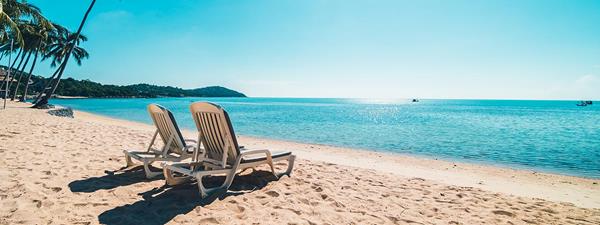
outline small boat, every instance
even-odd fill
[[[590,100],[588,100],[584,102],[588,105],[592,105],[594,103]]]
[[[586,101],[581,101],[575,105],[579,106],[587,106],[588,105]]]
[[[417,99],[412,99],[412,102],[419,102],[419,100]]]

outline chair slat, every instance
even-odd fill
[[[210,103],[195,103],[191,106],[193,118],[195,122],[207,154],[206,157],[217,161],[222,161],[224,155],[227,155],[225,164],[233,163],[239,152],[237,141],[235,139],[235,135],[231,126],[231,123],[225,111],[220,108],[220,107]],[[226,149],[226,146],[230,146],[230,149]]]
[[[148,106],[148,110],[153,121],[157,129],[162,140],[164,145],[169,144],[169,138],[173,138],[169,147],[169,151],[178,154],[183,154],[182,149],[185,149],[186,145],[183,136],[182,136],[171,112],[165,108],[159,105],[155,104],[151,104]]]

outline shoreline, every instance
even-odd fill
[[[339,148],[346,149],[350,151],[359,151],[367,153],[377,153],[390,156],[391,157],[406,157],[426,160],[430,160],[464,164],[476,166],[490,167],[502,169],[506,169],[520,171],[524,172],[545,174],[594,180],[600,181],[600,177],[597,178],[593,177],[578,175],[566,173],[562,173],[559,171],[547,170],[543,169],[529,168],[523,165],[498,163],[490,161],[464,160],[450,157],[427,155],[423,155],[399,152],[395,152],[390,150],[359,148],[347,146],[338,146],[330,144],[313,143],[309,142],[301,141],[280,139],[276,138],[264,137],[249,135],[243,135],[238,135],[238,136],[252,139],[285,142],[307,145],[320,146],[324,148]],[[97,116],[107,117],[111,119],[121,120],[123,119],[101,115]],[[194,131],[187,129],[181,129],[190,132],[194,132]],[[135,120],[130,122],[136,122]]]
[[[524,165],[505,163],[490,161],[481,161],[465,159],[458,159],[447,156],[423,155],[399,152],[395,152],[391,150],[378,149],[362,148],[347,146],[339,146],[331,144],[313,143],[308,141],[279,139],[279,138],[264,137],[249,135],[237,134],[238,136],[247,138],[260,140],[262,139],[272,141],[278,141],[286,143],[291,143],[308,145],[319,146],[326,148],[339,148],[356,151],[379,153],[392,156],[407,157],[415,158],[419,159],[432,160],[481,166],[498,168],[503,169],[508,169],[533,173],[547,174],[554,175],[579,178],[600,181],[600,177],[591,177],[583,175],[579,175],[566,173],[557,170],[547,169],[542,169],[524,166]],[[76,111],[100,117],[104,117],[109,120],[114,120],[125,121],[141,125],[152,126],[146,123],[103,115],[92,112],[72,109]],[[197,131],[186,128],[179,128],[183,131],[192,132],[192,133]],[[65,107],[60,105],[55,105],[58,107]]]
[[[580,207],[591,208],[600,208],[600,179],[582,177],[514,168],[495,165],[472,163],[430,158],[399,153],[378,151],[298,142],[239,135],[238,140],[242,145],[249,146],[254,149],[291,150],[300,158],[315,161],[376,171],[408,178],[422,178],[456,186],[471,187],[523,197],[539,198],[552,201],[567,202]],[[148,131],[153,131],[154,127],[148,124],[101,115],[77,110],[73,110],[75,114],[75,118],[90,121]],[[196,137],[196,130],[182,129],[183,136]]]

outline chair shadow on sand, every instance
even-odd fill
[[[198,189],[196,182],[189,182],[171,187],[164,186],[159,188],[155,188],[146,192],[140,193],[143,199],[135,203],[117,207],[101,213],[98,217],[99,222],[102,224],[114,225],[119,224],[138,224],[161,225],[167,223],[178,215],[187,213],[199,206],[205,206],[212,203],[217,199],[224,199],[230,196],[242,195],[242,194],[264,188],[269,182],[278,180],[269,171],[256,171],[245,175],[237,175],[228,191],[226,190],[213,194],[206,198],[201,198]],[[205,177],[204,184],[209,187],[215,187],[220,185],[224,180],[224,176],[216,177]]]
[[[143,166],[138,166],[120,171],[117,173],[110,171],[105,171],[106,175],[99,177],[93,177],[74,181],[68,184],[71,192],[84,192],[88,193],[93,192],[100,190],[106,190],[113,189],[118,187],[131,185],[137,183],[150,182],[155,180],[162,179],[160,176],[151,179],[147,179],[143,170]]]

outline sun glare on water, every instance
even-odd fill
[[[407,104],[412,103],[413,99],[399,99],[379,98],[373,98],[365,99],[367,98],[363,99],[352,99],[353,104],[354,103],[361,104],[369,104],[386,105],[390,105]]]

